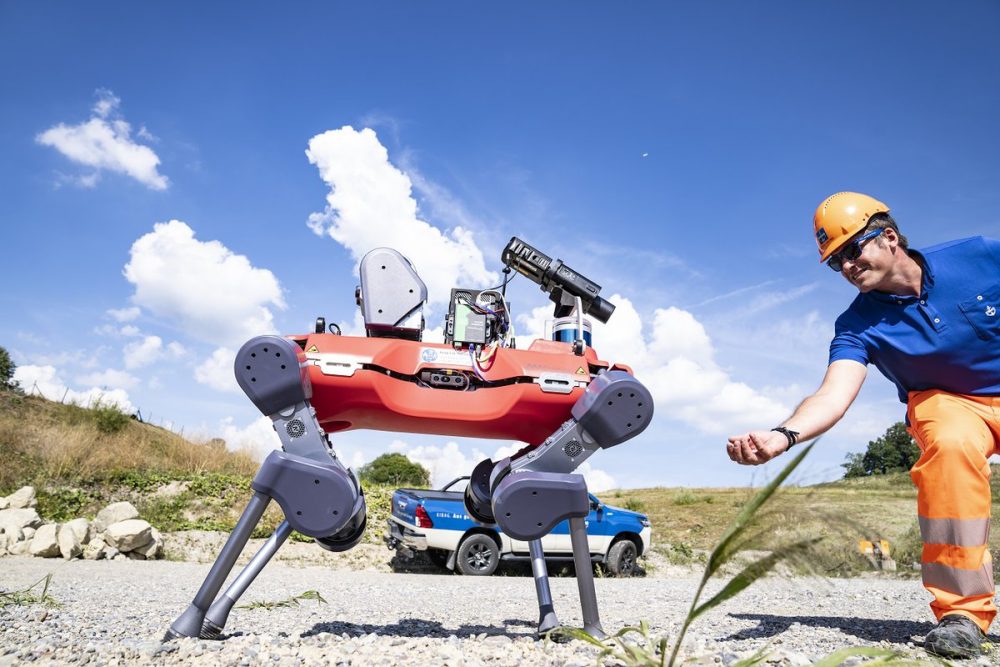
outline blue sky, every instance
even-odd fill
[[[820,383],[835,318],[854,296],[852,287],[817,262],[810,217],[820,200],[839,189],[865,191],[888,203],[915,248],[970,235],[1000,236],[1000,38],[1000,6],[994,2],[678,3],[296,3],[293,8],[264,4],[19,3],[0,1],[0,279],[0,344],[10,350],[26,383],[84,401],[103,391],[188,435],[225,437],[232,446],[267,446],[267,425],[231,380],[231,351],[254,332],[306,332],[317,315],[356,328],[356,260],[369,247],[386,244],[410,256],[432,289],[427,322],[439,326],[447,284],[481,288],[500,268],[498,254],[513,234],[593,278],[620,307],[609,324],[595,331],[595,347],[606,358],[632,364],[657,397],[656,422],[639,439],[594,457],[586,474],[594,487],[738,485],[761,482],[780,462],[756,469],[739,468],[724,456],[726,435],[775,424]],[[425,462],[440,479],[513,446],[508,442],[353,431],[335,438],[342,457],[356,465],[392,448]],[[858,451],[903,415],[893,388],[874,371],[853,408],[810,457],[800,482],[836,478],[847,451]],[[519,279],[509,288],[521,345],[540,327],[548,302],[535,286]]]

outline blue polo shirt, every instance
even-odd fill
[[[938,388],[952,393],[985,396],[1000,396],[1000,241],[977,237],[941,244],[919,252],[911,250],[910,255],[924,267],[920,296],[902,296],[873,291],[859,294],[850,307],[836,320],[835,334],[830,347],[830,363],[845,358],[874,365],[897,386],[900,400],[905,403],[908,392]]]

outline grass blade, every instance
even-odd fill
[[[687,629],[696,616],[700,614],[698,602],[708,581],[736,552],[731,546],[746,530],[758,511],[773,495],[778,488],[797,467],[818,441],[817,440],[807,446],[766,486],[753,497],[743,508],[712,551],[687,616],[677,637],[668,665],[674,665]],[[735,584],[737,589],[733,595],[744,589],[755,579],[763,574],[759,574],[744,585],[745,578]],[[763,560],[773,557],[774,553]]]
[[[778,552],[774,552],[750,564],[739,573],[720,591],[714,596],[691,612],[690,617],[692,621],[703,613],[740,593],[769,572],[781,561],[796,554],[805,552],[823,538],[813,538],[794,543]]]

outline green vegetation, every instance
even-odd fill
[[[845,470],[845,478],[853,478],[886,474],[896,472],[907,472],[919,458],[920,450],[913,438],[909,435],[903,422],[897,422],[887,429],[884,435],[873,441],[870,441],[865,454],[853,453],[847,454],[846,463],[841,465]]]
[[[314,600],[319,604],[328,604],[319,592],[315,590],[308,590],[299,595],[276,601],[257,601],[251,602],[245,605],[240,605],[239,608],[248,609],[260,609],[269,610],[277,608],[294,607],[301,606],[300,602],[304,600]]]
[[[18,384],[13,378],[16,367],[7,350],[0,345],[0,390],[14,390],[18,389]]]
[[[411,461],[401,453],[388,453],[379,456],[370,463],[361,467],[358,473],[362,482],[368,483],[425,488],[429,485],[430,474],[424,467],[417,463]]]
[[[0,609],[7,606],[13,606],[39,604],[51,607],[59,606],[58,602],[47,593],[53,576],[51,573],[24,589],[13,591],[8,591],[0,590]],[[40,591],[36,593],[34,589],[41,587]]]

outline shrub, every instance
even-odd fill
[[[19,388],[17,383],[13,378],[16,367],[7,350],[0,345],[0,390],[15,390]]]
[[[845,478],[852,478],[908,471],[918,459],[920,455],[919,447],[907,431],[904,422],[896,422],[879,438],[869,443],[865,454],[850,453],[842,466],[845,470]]]
[[[104,404],[97,402],[91,409],[91,413],[98,430],[103,433],[108,434],[118,433],[124,429],[131,419],[131,417],[123,412],[116,404]]]
[[[401,453],[390,453],[381,455],[368,464],[362,466],[358,472],[362,481],[367,483],[393,485],[410,485],[416,487],[428,487],[430,476],[428,471],[421,465],[411,461]]]

